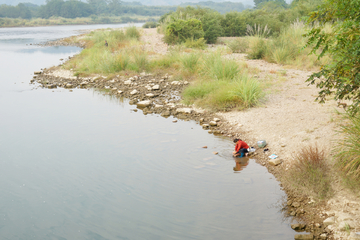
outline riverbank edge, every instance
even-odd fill
[[[172,116],[178,119],[185,120],[194,120],[211,134],[220,134],[230,138],[241,138],[250,144],[250,146],[256,146],[257,141],[243,132],[232,129],[236,126],[225,120],[215,112],[211,112],[191,106],[186,106],[181,103],[181,93],[189,83],[185,81],[173,81],[172,76],[168,74],[162,75],[155,75],[145,72],[132,76],[122,76],[118,75],[111,78],[99,75],[94,75],[90,77],[74,77],[71,71],[61,69],[61,65],[36,72],[31,82],[40,84],[42,87],[51,89],[58,88],[65,88],[70,90],[74,88],[79,88],[94,89],[101,92],[106,95],[129,99],[129,104],[137,106],[145,114],[156,114],[166,117]],[[284,188],[281,183],[281,175],[285,170],[282,166],[280,161],[270,161],[269,157],[266,152],[259,148],[254,153],[254,160],[259,164],[266,167],[270,173],[276,177],[287,196],[287,201],[283,203],[282,210],[285,218],[290,217],[296,222],[302,223],[292,225],[293,230],[301,231],[306,231],[313,235],[312,239],[332,239],[333,232],[326,228],[324,220],[331,216],[316,216],[320,208],[325,208],[325,202],[315,202],[311,199],[305,196],[293,189]],[[71,45],[68,38],[43,44],[47,46],[56,45],[63,45],[67,46]],[[297,239],[303,239],[301,235],[294,238]],[[84,48],[80,43],[75,46]]]

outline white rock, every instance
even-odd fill
[[[129,93],[132,95],[137,94],[139,92],[135,89]]]
[[[221,120],[219,118],[215,118],[213,119],[215,122],[219,122]]]
[[[190,108],[178,108],[177,110],[176,108],[176,113],[180,113],[191,114],[193,110]]]
[[[147,97],[151,97],[151,98],[155,96],[154,94],[150,93],[146,94]]]
[[[325,226],[331,225],[335,223],[335,217],[330,217],[326,219],[325,219],[323,223],[324,223]]]
[[[272,159],[268,161],[269,163],[270,164],[274,166],[276,166],[280,164],[281,164],[281,160],[277,158],[278,159]]]
[[[350,240],[359,240],[360,238],[360,232],[352,232],[350,235]]]
[[[85,86],[89,83],[86,81],[84,81],[80,83],[81,86]]]
[[[167,106],[171,108],[174,108],[175,106],[175,104],[173,103],[168,103]]]
[[[132,77],[135,79],[133,80],[138,80],[140,78],[137,76]]]
[[[112,91],[117,91],[117,88],[112,88]]]
[[[209,122],[210,126],[217,126],[217,122],[215,121],[211,121]]]
[[[120,90],[119,89],[118,94],[122,94],[124,92]]]
[[[105,89],[110,89],[110,86],[105,86]]]
[[[149,100],[144,100],[146,101],[141,101],[135,104],[139,107],[147,107],[151,105],[151,101]]]
[[[156,108],[162,108],[163,106],[164,105],[159,105],[157,104],[153,107]]]
[[[128,80],[124,82],[125,85],[129,85],[133,82],[129,80]]]
[[[188,85],[189,83],[190,82],[186,81],[185,80],[184,85]]]
[[[154,90],[159,90],[160,88],[160,86],[159,85],[155,85],[151,88]]]
[[[109,83],[115,83],[115,82],[114,78],[113,80],[109,81]]]
[[[67,88],[72,88],[74,86],[72,84],[68,83],[64,86]]]
[[[135,78],[131,77],[130,76],[129,81],[133,81],[134,79]]]

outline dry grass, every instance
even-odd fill
[[[296,189],[306,195],[315,197],[319,199],[324,199],[329,197],[332,195],[333,191],[331,187],[331,179],[329,171],[329,167],[326,160],[327,158],[326,149],[321,148],[317,145],[309,145],[300,149],[294,156],[294,164],[286,172],[284,176],[284,184],[286,184],[290,187]]]

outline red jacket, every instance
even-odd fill
[[[239,140],[236,145],[235,147],[235,151],[238,152],[240,149],[244,148],[248,149],[250,147],[243,141]]]

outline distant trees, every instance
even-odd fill
[[[32,16],[32,14],[28,7],[27,7],[22,3],[21,3],[16,6],[12,6],[6,5],[4,4],[0,6],[0,17],[17,18],[30,19]]]
[[[64,0],[47,0],[46,4],[41,6],[37,14],[38,17],[43,18],[49,18],[53,16],[65,17],[66,18],[87,17],[91,15],[92,11],[89,5],[83,2],[76,0],[62,1]]]

